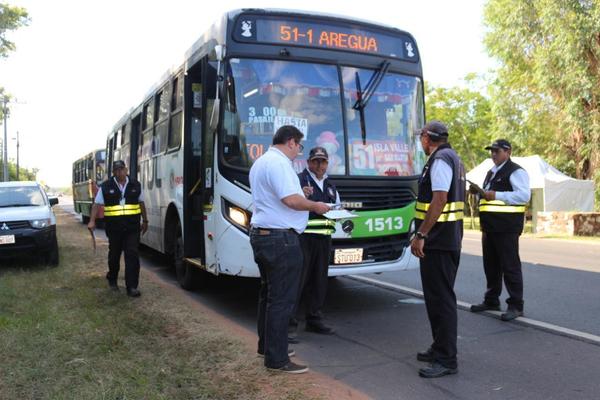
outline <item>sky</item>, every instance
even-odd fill
[[[421,56],[425,80],[437,86],[449,87],[461,84],[468,73],[485,73],[494,66],[481,43],[485,32],[482,21],[483,0],[398,0],[393,7],[388,0],[258,0],[254,2],[234,0],[205,1],[163,0],[105,0],[101,1],[63,0],[0,0],[9,4],[26,8],[31,18],[31,24],[7,35],[18,47],[8,58],[0,61],[0,83],[16,100],[7,123],[9,160],[16,160],[16,132],[19,132],[20,151],[19,160],[21,167],[39,168],[38,179],[53,187],[65,187],[71,185],[71,169],[73,161],[95,149],[104,147],[109,130],[129,109],[139,104],[147,92],[169,68],[183,64],[185,53],[202,33],[226,11],[241,8],[285,8],[330,13],[363,19],[395,27],[409,32],[415,37]],[[5,127],[0,125],[0,139]]]

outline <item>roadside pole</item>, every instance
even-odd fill
[[[7,104],[8,100],[6,96],[4,96],[3,101],[3,113],[4,129],[3,152],[3,181],[6,182],[8,181],[8,172],[7,143]]]

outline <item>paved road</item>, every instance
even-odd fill
[[[339,278],[330,282],[328,300],[325,311],[329,322],[337,331],[335,335],[325,336],[299,331],[300,344],[294,345],[300,361],[308,363],[312,369],[341,381],[377,399],[412,399],[419,400],[442,399],[532,399],[595,399],[600,391],[597,363],[600,358],[600,346],[459,310],[459,375],[426,381],[417,376],[417,369],[424,365],[415,359],[416,351],[424,349],[430,344],[430,331],[423,302],[418,299],[347,278]],[[207,288],[188,295],[251,330],[255,328],[257,280],[227,277],[210,280]],[[156,272],[176,288],[176,283],[172,273],[157,258],[149,257],[144,260],[145,267]]]
[[[546,239],[522,238],[520,247],[523,265],[525,312],[527,317],[600,336],[600,260],[600,243]],[[466,232],[463,242],[463,251],[455,287],[458,299],[470,303],[478,303],[482,301],[485,288],[485,278],[482,265],[480,233]],[[418,270],[375,275],[367,275],[372,278],[421,290],[421,284]],[[507,298],[505,289],[502,297]]]
[[[347,278],[331,280],[325,312],[329,322],[338,332],[332,336],[322,336],[301,331],[299,335],[301,343],[295,346],[299,359],[309,364],[312,369],[331,376],[364,392],[376,399],[596,399],[600,390],[597,364],[600,357],[600,346],[459,310],[459,375],[439,379],[427,380],[417,377],[417,371],[423,364],[415,360],[415,352],[430,345],[430,333],[424,305],[419,299]],[[593,296],[592,287],[597,285],[597,273],[556,266],[551,267],[527,263],[525,269],[527,288],[527,312],[529,316],[553,316],[552,310],[563,304],[565,309],[574,305],[586,306],[569,312],[575,315],[572,322],[564,319],[565,325],[576,325],[587,319],[597,319],[598,298]],[[250,329],[254,330],[258,284],[256,279],[220,277],[210,280],[206,288],[188,295]],[[482,278],[481,257],[476,254],[477,245],[474,241],[471,249],[466,241],[457,288],[461,300],[479,301]],[[175,277],[161,258],[147,251],[143,259],[144,267],[155,271],[167,282],[176,287]],[[416,271],[374,275],[376,279],[398,282],[408,286],[415,281]],[[536,300],[537,286],[547,286],[551,288],[540,290],[546,298]],[[537,250],[543,256],[548,250]],[[550,256],[550,260],[558,260],[558,256]],[[551,250],[559,245],[550,245]],[[577,261],[572,265],[583,265]],[[595,299],[595,303],[585,304]]]

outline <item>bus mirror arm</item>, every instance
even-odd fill
[[[220,111],[220,100],[219,98],[215,98],[211,115],[209,123],[209,127],[211,131],[212,132],[216,131],[218,126],[219,115]]]
[[[223,83],[224,79],[222,72],[222,61],[225,55],[225,46],[221,45],[216,45],[214,49],[216,60],[217,58],[217,66],[216,89],[214,102],[212,111],[211,116],[209,122],[209,129],[213,132],[217,130],[219,117],[220,113],[220,88]]]

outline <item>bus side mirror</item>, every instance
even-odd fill
[[[56,197],[52,197],[50,198],[49,199],[49,203],[51,207],[59,203],[59,199]]]

